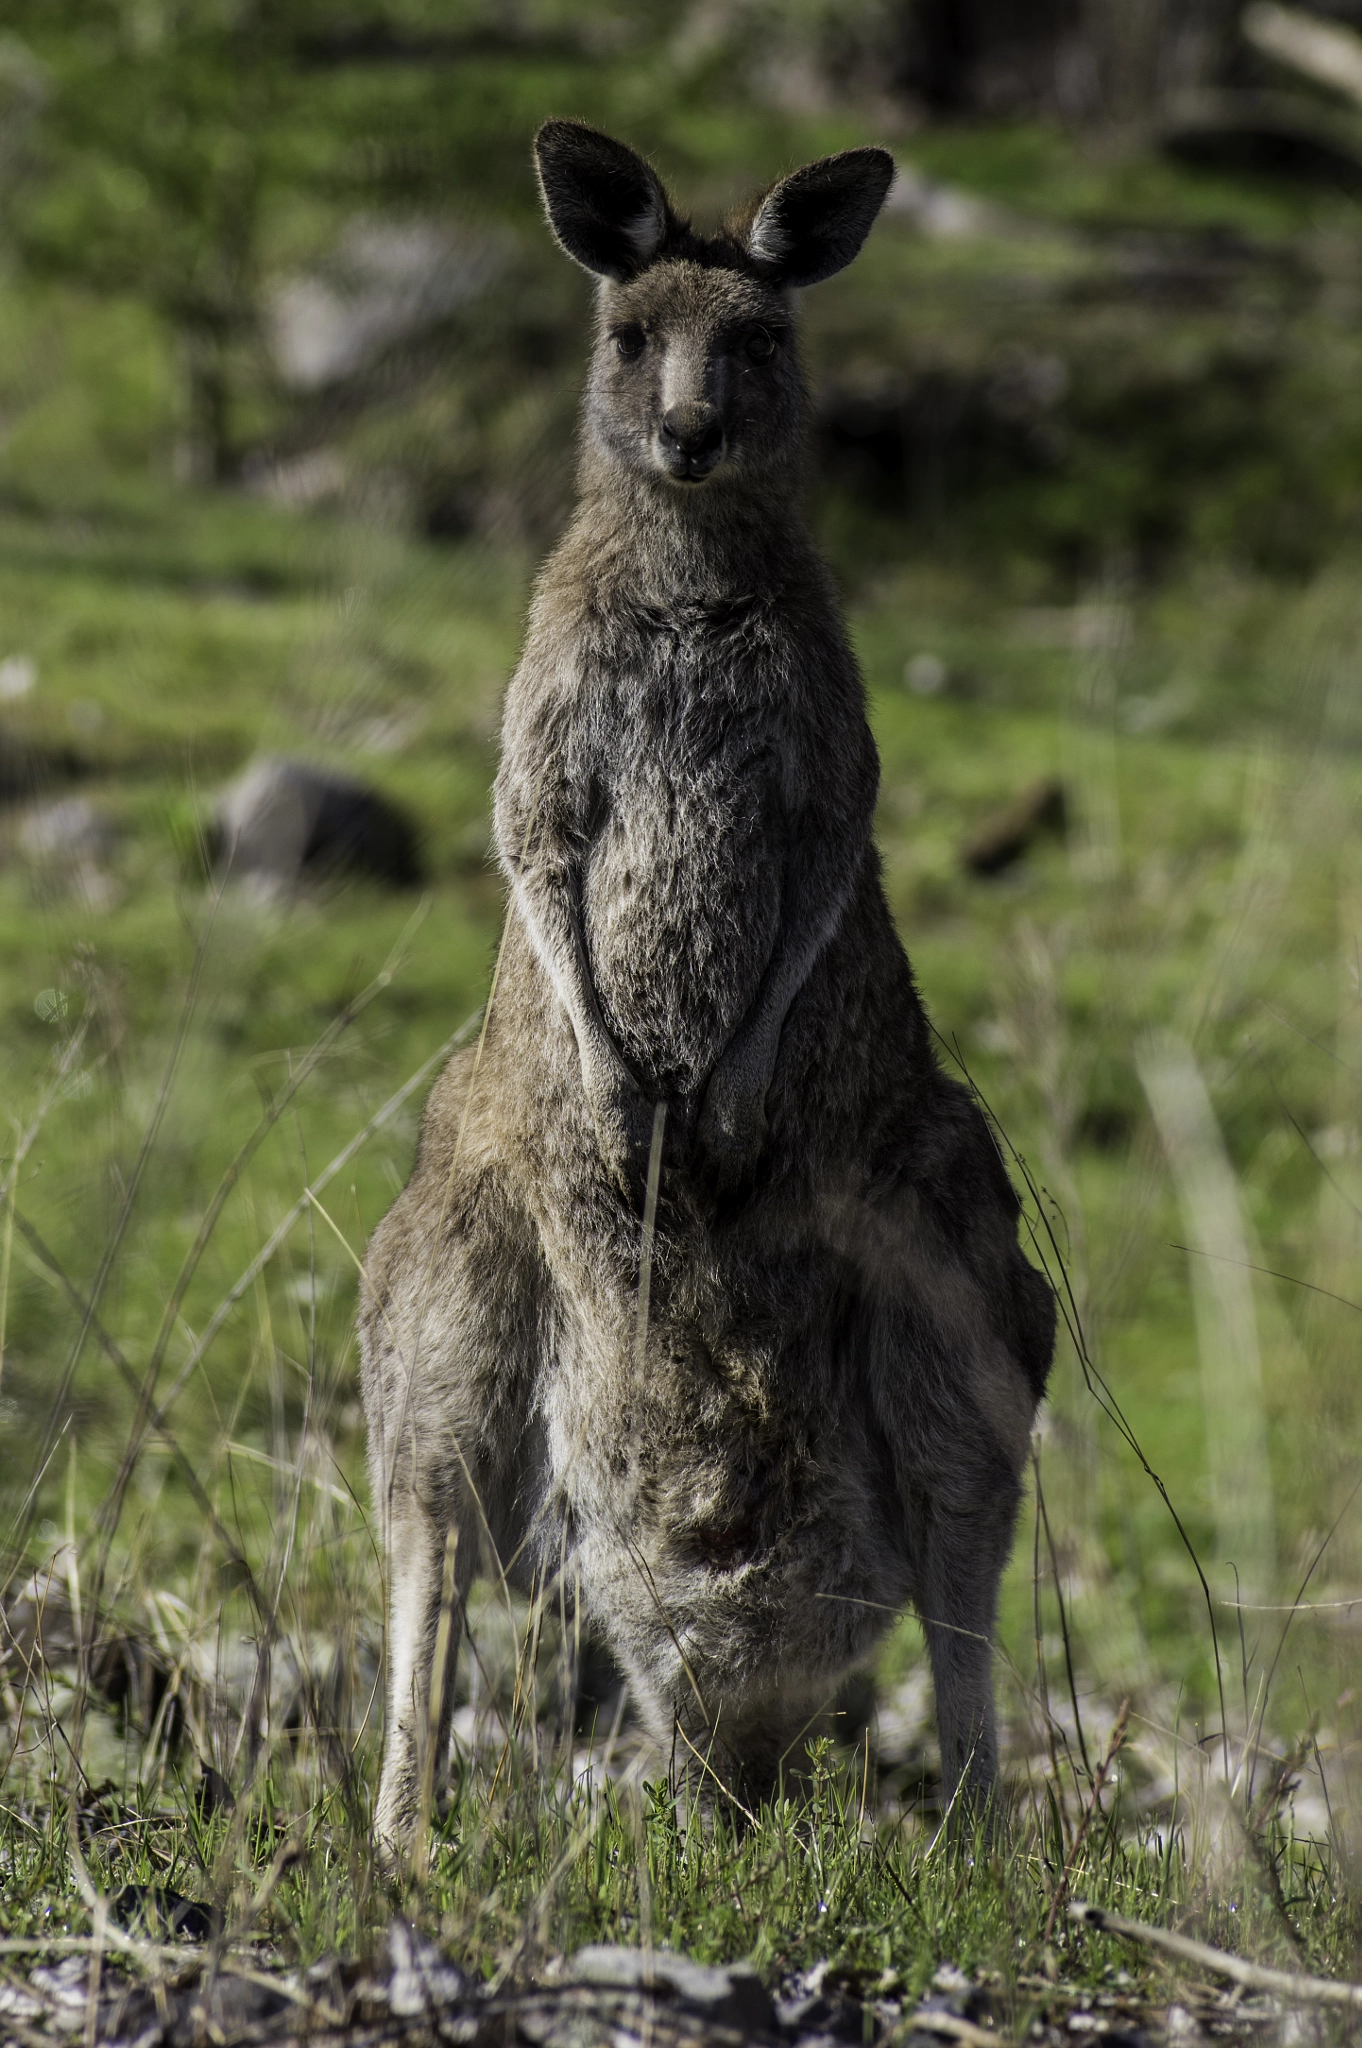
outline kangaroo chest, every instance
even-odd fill
[[[583,876],[584,937],[603,1018],[629,1064],[668,1095],[695,1095],[757,995],[779,931],[785,854],[782,736],[756,677],[711,637],[657,634],[640,652],[636,671],[609,687],[614,748],[600,778],[600,809]]]

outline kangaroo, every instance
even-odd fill
[[[946,1797],[987,1811],[997,1779],[990,1664],[997,1586],[1010,1549],[1024,1462],[1054,1343],[1054,1299],[1018,1246],[1019,1204],[981,1110],[938,1066],[911,970],[887,910],[871,833],[879,764],[833,587],[797,509],[807,406],[790,297],[849,264],[875,221],[895,168],[886,151],[858,148],[797,169],[712,237],[691,229],[641,156],[585,126],[555,119],[535,139],[543,204],[560,247],[599,279],[596,330],[582,417],[579,505],[536,583],[521,663],[508,687],[494,835],[509,902],[481,1043],[456,1054],[430,1093],[413,1174],[368,1251],[360,1333],[372,1476],[390,1574],[388,1733],[374,1828],[384,1857],[404,1854],[449,1756],[455,1629],[472,1575],[485,1557],[517,1578],[559,1573],[615,1654],[651,1736],[744,1802],[770,1795],[838,1682],[909,1602],[922,1617],[933,1670]]]

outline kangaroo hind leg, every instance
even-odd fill
[[[919,1602],[933,1674],[944,1796],[953,1832],[978,1819],[991,1829],[998,1822],[998,1759],[992,1683],[993,1639],[999,1583],[1010,1551],[1017,1496],[1016,1483],[1002,1486],[963,1513],[935,1501],[930,1508],[921,1563]]]
[[[457,1659],[468,1589],[479,1567],[499,1573],[525,1540],[527,1510],[533,1512],[538,1455],[533,1422],[533,1393],[542,1346],[543,1270],[526,1223],[487,1191],[454,1222],[441,1216],[436,1230],[424,1230],[413,1184],[377,1233],[369,1257],[361,1333],[372,1487],[389,1575],[387,1729],[374,1829],[381,1857],[391,1866],[406,1856],[443,1785],[448,1761]]]

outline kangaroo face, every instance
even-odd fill
[[[653,263],[637,280],[604,285],[587,406],[588,430],[596,444],[623,466],[652,473],[681,490],[693,489],[719,474],[751,473],[790,460],[800,443],[802,384],[790,312],[777,289],[735,270],[711,268],[683,258]]]
[[[772,482],[793,466],[800,440],[804,394],[786,292],[829,277],[855,257],[879,210],[895,168],[887,151],[856,149],[806,166],[780,181],[755,205],[711,237],[701,236],[677,216],[652,167],[628,147],[575,122],[549,121],[536,138],[537,168],[550,225],[563,250],[601,280],[598,329],[586,410],[588,441],[614,465],[680,493],[761,476]]]

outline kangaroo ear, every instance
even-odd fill
[[[665,191],[651,167],[629,147],[583,124],[566,120],[547,120],[535,138],[536,165],[545,208],[556,239],[567,254],[594,274],[623,281],[651,262],[673,222]]]
[[[773,270],[778,284],[801,287],[819,282],[847,266],[858,253],[882,205],[895,172],[894,160],[884,149],[869,147],[847,151],[809,164],[777,183],[759,204],[746,237],[750,255]]]

